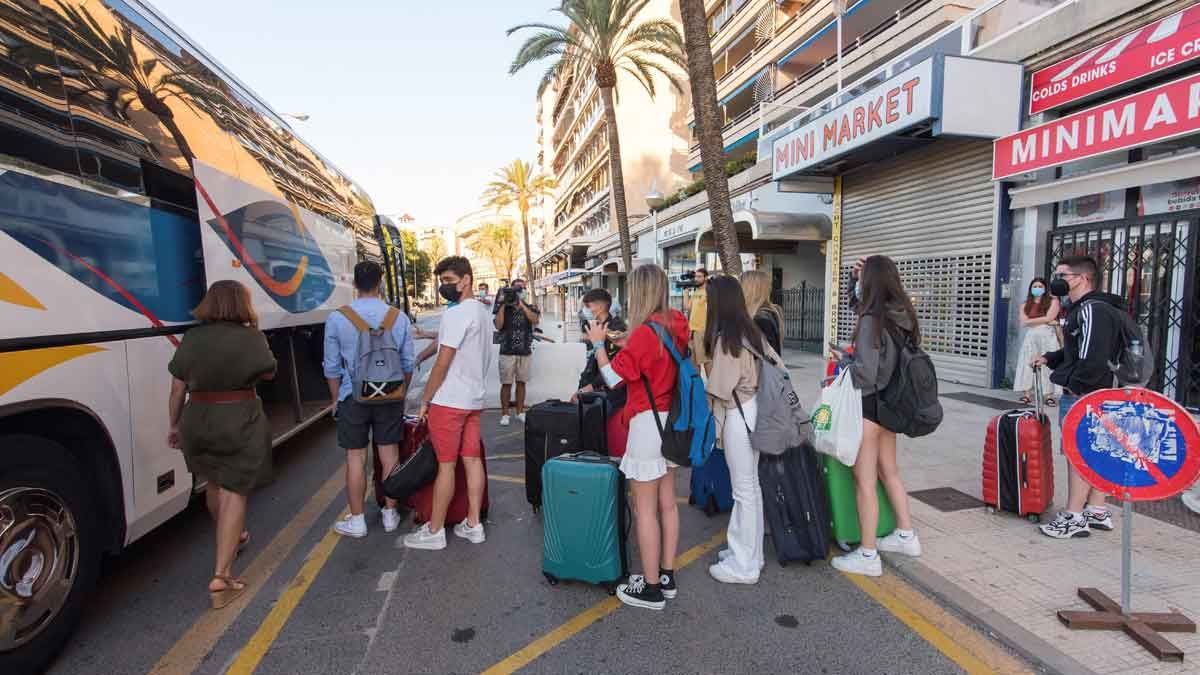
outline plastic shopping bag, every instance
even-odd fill
[[[816,448],[820,452],[833,456],[846,466],[853,466],[857,458],[863,435],[862,401],[861,392],[854,387],[849,369],[843,369],[834,382],[822,390],[821,398],[815,407],[812,419]]]

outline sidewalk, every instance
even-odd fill
[[[914,496],[909,503],[925,554],[914,561],[885,556],[890,567],[988,627],[1012,647],[1054,672],[1165,673],[1200,672],[1200,634],[1174,633],[1165,636],[1187,654],[1182,664],[1160,663],[1124,633],[1103,631],[1070,631],[1057,620],[1059,609],[1091,609],[1076,596],[1077,586],[1097,587],[1119,601],[1121,564],[1121,507],[1112,507],[1117,527],[1113,532],[1094,532],[1089,538],[1060,541],[1044,537],[1032,524],[1011,514],[989,515],[980,505],[944,512]],[[1177,496],[1168,502],[1141,505],[1134,519],[1132,603],[1135,611],[1179,611],[1200,622],[1200,517],[1183,509]],[[981,496],[981,457],[985,428],[998,409],[945,397],[949,394],[966,393],[1015,401],[1013,393],[940,383],[945,420],[937,433],[923,439],[900,439],[899,464],[909,493],[935,488],[953,488],[978,500]],[[785,349],[784,357],[802,401],[810,406],[817,398],[825,361],[815,356]],[[1055,511],[1066,499],[1066,459],[1056,453]],[[1055,424],[1055,448],[1059,447]]]

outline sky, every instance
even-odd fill
[[[523,37],[503,34],[509,26],[532,21],[562,22],[549,12],[555,0],[336,0],[203,0],[150,0],[168,19],[279,112],[311,115],[307,122],[288,121],[304,139],[366,189],[380,214],[411,214],[420,224],[451,225],[457,217],[479,208],[479,195],[495,170],[519,157],[530,163],[536,159],[536,85],[546,67],[536,63],[515,77],[506,72]]]

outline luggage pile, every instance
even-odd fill
[[[406,418],[404,440],[399,449],[399,462],[389,475],[384,476],[377,449],[372,448],[374,489],[377,504],[383,508],[386,496],[395,499],[413,512],[414,522],[419,525],[431,518],[434,484],[438,469],[438,464],[426,424],[411,416]],[[456,489],[447,512],[446,522],[453,523],[466,520],[468,512],[468,495],[464,464],[460,456],[456,467],[455,476]],[[488,485],[485,481],[481,517],[486,518],[489,505]],[[481,457],[486,475],[487,465],[483,452]]]

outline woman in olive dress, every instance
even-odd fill
[[[246,584],[232,575],[232,564],[239,550],[250,540],[244,529],[248,494],[271,470],[271,430],[255,390],[258,381],[273,379],[277,363],[263,333],[259,330],[248,290],[237,281],[223,280],[214,283],[192,315],[202,323],[188,330],[168,367],[172,379],[169,405],[170,427],[168,445],[182,449],[190,472],[207,480],[206,504],[216,525],[215,571],[208,586],[214,610],[228,605],[245,591]]]

